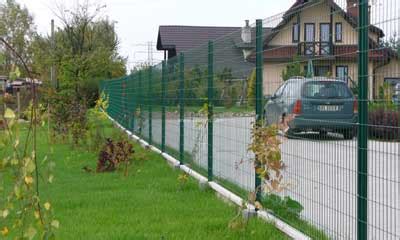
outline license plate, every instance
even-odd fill
[[[319,111],[330,112],[340,111],[339,110],[339,106],[335,105],[319,105],[318,108]]]

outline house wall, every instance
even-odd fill
[[[334,77],[338,77],[336,74],[336,67],[339,66],[347,66],[348,68],[348,74],[354,82],[357,82],[358,80],[358,66],[356,62],[340,61],[334,61],[332,65],[332,76]]]
[[[383,66],[377,66],[377,67],[375,71],[375,88],[376,90],[375,93],[377,97],[379,92],[379,87],[383,85],[385,77],[386,78],[400,78],[400,60],[396,59],[392,59],[389,63]]]
[[[330,19],[331,13],[330,7],[323,1],[310,7],[308,7],[301,11],[300,16],[300,42],[304,42],[304,23],[315,23],[315,40],[318,41],[320,40],[320,23],[330,23]],[[339,13],[335,12],[333,14],[333,43],[339,45],[358,45],[358,34],[357,30],[352,27]],[[292,27],[295,22],[297,22],[297,17],[293,17],[268,44],[277,46],[282,45],[298,45],[292,42]],[[335,42],[335,23],[342,23],[342,42]],[[377,33],[368,33],[372,39],[377,40],[378,36]]]
[[[286,67],[289,63],[285,62],[279,63],[264,63],[264,72],[263,77],[264,81],[263,85],[264,95],[272,95],[283,82],[282,76],[282,72],[286,69]],[[349,75],[354,82],[358,82],[358,68],[357,63],[353,62],[346,62],[342,61],[340,62],[335,62],[331,63],[327,62],[313,62],[314,66],[329,65],[331,70],[331,77],[336,77],[336,66],[348,66]],[[301,67],[303,68],[308,64],[304,63]]]
[[[320,41],[320,23],[330,23],[331,19],[331,10],[324,0],[309,7],[307,7],[300,12],[300,42],[304,42],[304,23],[315,23],[315,40]],[[354,28],[338,13],[334,11],[332,19],[332,25],[333,33],[332,40],[334,45],[358,45],[358,34],[357,29]],[[285,62],[277,63],[265,63],[264,68],[264,95],[271,94],[279,87],[282,82],[282,73],[289,61]],[[290,20],[268,44],[270,46],[281,46],[286,45],[293,46],[297,46],[298,43],[292,43],[292,26],[297,20],[296,16]],[[358,83],[358,66],[356,61],[326,61],[324,62],[315,62],[314,65],[329,65],[331,68],[331,76],[336,78],[336,67],[341,65],[348,66],[350,76],[354,82]],[[371,61],[369,64],[369,72],[368,85],[370,90],[369,93],[369,99],[372,99],[374,95],[376,96],[378,90],[376,86],[377,84],[374,80],[374,65]],[[342,23],[342,42],[335,42],[335,23]],[[378,40],[378,34],[370,32],[369,35],[371,39]],[[383,82],[383,77],[377,80]],[[387,68],[393,69],[394,67],[387,66]],[[353,52],[349,54],[355,54]],[[390,70],[386,70],[387,73]]]
[[[273,62],[275,63],[265,63],[263,71],[263,95],[272,95],[283,82],[282,73],[286,68],[289,63],[285,62],[279,63]],[[322,65],[329,65],[331,68],[331,77],[336,78],[336,66],[348,66],[348,74],[355,83],[358,83],[358,64],[355,62],[338,61],[338,62],[327,63],[321,62],[315,62],[314,64],[315,66]],[[381,73],[379,82],[380,80],[383,84],[383,77],[400,77],[400,62],[396,61],[396,62],[380,68]],[[369,76],[368,80],[369,94],[369,100],[373,99],[373,96],[377,96],[378,88],[374,85],[374,65],[371,61],[369,64]],[[306,66],[308,64],[303,64],[302,67]],[[351,85],[350,81],[348,85]],[[376,73],[375,77],[377,77]]]
[[[264,64],[263,77],[263,94],[266,95],[272,95],[283,82],[282,77],[282,71],[286,68],[287,64],[285,63],[266,63]]]

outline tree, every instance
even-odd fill
[[[56,66],[57,74],[61,89],[73,91],[74,95],[77,99],[85,99],[89,105],[93,105],[98,96],[98,84],[100,80],[114,78],[126,75],[126,70],[125,66],[126,60],[118,54],[119,41],[115,29],[115,23],[107,18],[99,18],[102,6],[94,5],[87,1],[81,4],[78,1],[77,7],[72,10],[59,6],[57,16],[64,25],[55,32],[55,46],[53,50],[48,47],[51,42],[50,37],[38,36],[33,43],[34,47],[35,71],[40,72],[44,80],[48,80],[50,66],[54,63]]]
[[[394,33],[393,36],[390,37],[389,40],[383,42],[383,47],[387,47],[390,48],[396,52],[399,57],[400,55],[400,39],[397,35],[397,33]]]
[[[32,51],[31,46],[31,41],[35,33],[35,27],[33,22],[33,18],[29,13],[28,9],[22,7],[14,0],[6,0],[5,4],[3,5],[0,4],[0,36],[2,36],[29,65],[32,61],[31,60],[31,55]],[[15,58],[13,58],[9,50],[5,49],[0,49],[0,52],[3,52],[4,56],[4,61],[5,63],[3,68],[0,68],[0,74],[8,75],[13,64],[20,64],[19,62],[15,62]],[[23,72],[22,74],[27,75]]]
[[[234,104],[237,99],[238,98],[236,88],[235,90],[234,85],[232,71],[230,68],[224,68],[221,72],[217,73],[216,86],[214,96],[219,96],[220,102],[218,105],[221,104],[227,108],[231,108]]]
[[[195,106],[200,106],[204,104],[205,100],[207,97],[207,72],[201,69],[200,66],[196,65],[190,71],[186,71],[185,74],[184,93],[185,97],[185,104]]]
[[[256,96],[255,97],[256,91],[256,73],[255,68],[251,73],[251,74],[248,79],[247,96],[247,104],[250,106],[255,106],[255,102]]]

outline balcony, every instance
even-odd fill
[[[302,42],[298,44],[298,55],[301,56],[306,56],[310,57],[319,56],[330,56],[334,55],[334,48],[332,43],[328,42]]]

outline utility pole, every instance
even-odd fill
[[[148,43],[148,61],[150,66],[153,65],[153,52],[152,43],[150,40]]]

